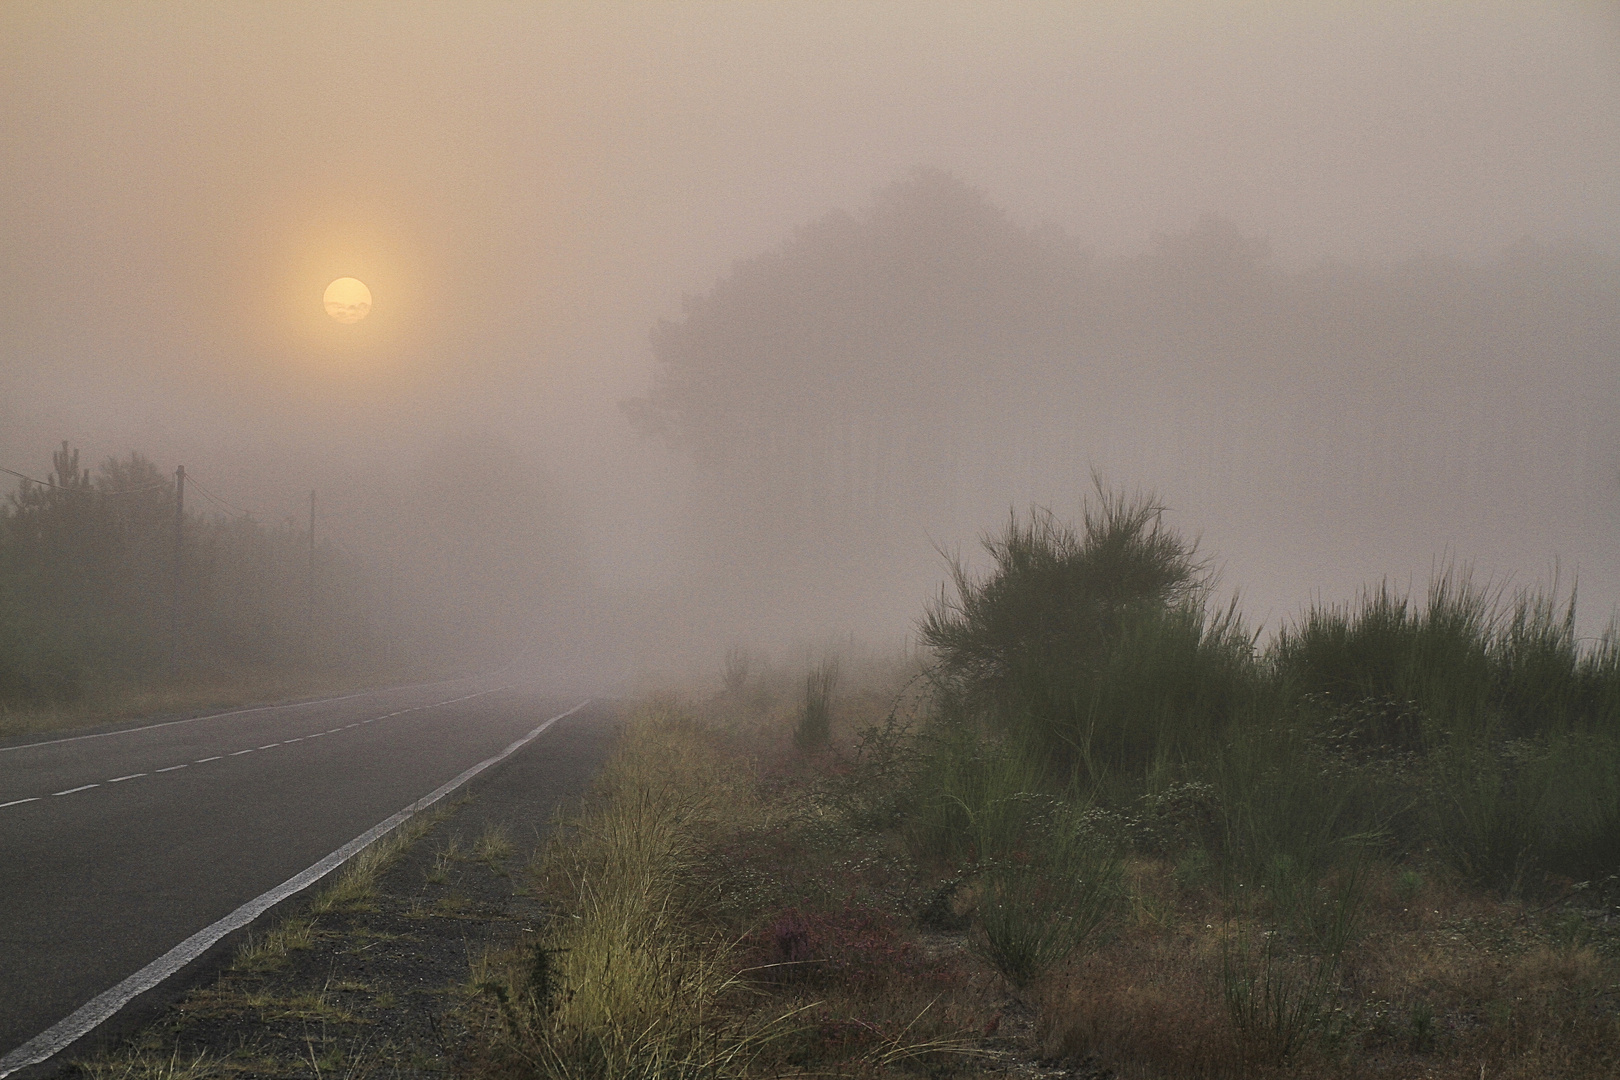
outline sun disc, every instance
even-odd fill
[[[342,277],[331,282],[326,288],[323,299],[327,314],[336,321],[347,324],[358,322],[366,317],[371,307],[372,299],[369,288],[362,282],[352,277]]]

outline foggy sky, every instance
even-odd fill
[[[1214,212],[1268,243],[1278,266],[1296,270],[1327,261],[1386,264],[1426,253],[1487,261],[1524,236],[1620,258],[1620,20],[1609,4],[605,4],[6,4],[0,16],[0,466],[30,471],[65,437],[96,458],[137,449],[267,513],[291,513],[315,486],[364,538],[367,489],[409,490],[442,445],[491,432],[568,491],[594,572],[606,583],[642,586],[680,576],[692,553],[674,540],[689,479],[682,458],[634,435],[616,406],[652,383],[651,328],[748,259],[836,209],[854,210],[918,165],[941,169],[978,188],[1022,226],[1052,226],[1102,258],[1140,253]],[[1189,504],[1181,521],[1229,563],[1228,580],[1267,610],[1289,610],[1317,591],[1337,600],[1374,572],[1420,576],[1444,552],[1529,581],[1559,558],[1595,604],[1616,602],[1616,545],[1584,529],[1424,525],[1400,537],[1256,536],[1254,519]],[[326,319],[320,291],[339,275],[364,279],[375,296],[371,317],[350,327]],[[1056,485],[1016,482],[1005,502],[1056,499]],[[887,631],[916,616],[904,610],[872,624]]]

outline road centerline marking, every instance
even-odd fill
[[[107,1020],[134,998],[162,983],[228,934],[247,925],[281,901],[312,885],[418,812],[424,810],[486,770],[526,746],[554,724],[590,704],[588,698],[567,711],[550,718],[497,753],[463,771],[459,775],[366,831],[313,865],[194,934],[30,1040],[0,1058],[0,1080],[18,1070],[45,1061]]]
[[[269,711],[288,710],[392,692],[465,681],[481,677],[474,675],[432,681],[375,688],[333,697],[251,707],[127,728],[0,747],[0,753],[91,739],[105,738],[147,731],[167,727]]]
[[[107,783],[118,783],[129,779],[140,778],[149,774],[142,772],[123,776],[111,779]]]
[[[204,763],[222,759],[223,755],[216,755],[202,759],[198,759],[193,763]]]
[[[164,773],[183,769],[189,766],[186,764],[180,764],[155,770],[155,773]]]
[[[255,748],[250,748],[234,752],[225,756],[239,756],[243,754],[254,752]]]
[[[34,801],[39,801],[40,797],[29,797],[15,800],[4,803],[0,803],[0,808],[4,808]]]
[[[97,787],[101,786],[100,782],[87,784],[53,793],[53,796],[60,796],[75,793]]]

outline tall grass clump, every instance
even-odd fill
[[[1250,643],[1234,608],[1212,618],[1203,609],[1211,578],[1194,545],[1163,523],[1163,508],[1150,496],[1108,491],[1098,480],[1096,497],[1087,503],[1079,531],[1039,508],[1024,519],[1013,516],[1001,533],[982,541],[993,565],[987,576],[974,576],[960,560],[950,567],[954,596],[944,591],[921,620],[920,637],[936,657],[941,690],[948,707],[1022,743],[1066,777],[1078,771],[1094,780],[1110,770],[1145,768],[1158,758],[1184,754],[1244,709],[1253,690]]]
[[[831,733],[832,699],[839,679],[839,666],[837,658],[826,658],[806,674],[803,700],[794,734],[795,745],[801,750],[810,751],[822,749],[829,745]]]
[[[1576,635],[1574,590],[1560,603],[1556,579],[1550,591],[1522,590],[1510,596],[1474,585],[1467,573],[1448,569],[1435,576],[1422,603],[1386,584],[1364,593],[1358,605],[1314,606],[1298,624],[1280,630],[1266,656],[1275,677],[1318,732],[1370,759],[1411,759],[1423,830],[1417,836],[1472,881],[1514,894],[1547,871],[1588,879],[1612,872],[1613,855],[1620,852],[1620,812],[1614,776],[1620,719],[1620,672],[1613,629],[1592,647],[1582,648]]]
[[[1351,721],[1345,734],[1364,745],[1416,750],[1447,731],[1476,729],[1483,721],[1490,693],[1493,614],[1490,598],[1473,586],[1467,576],[1446,572],[1431,584],[1425,605],[1417,605],[1387,582],[1364,592],[1357,605],[1314,605],[1297,625],[1280,628],[1267,653],[1276,670],[1301,694],[1325,703],[1338,719]]]
[[[1422,604],[1386,583],[1364,593],[1356,605],[1314,605],[1297,624],[1280,630],[1268,651],[1268,660],[1299,695],[1325,703],[1337,720],[1353,720],[1349,733],[1368,746],[1422,751],[1451,741],[1537,738],[1572,730],[1613,730],[1620,721],[1620,672],[1612,631],[1591,650],[1580,649],[1575,632],[1575,593],[1559,604],[1556,580],[1550,593],[1523,589],[1505,602],[1500,592],[1476,585],[1467,572],[1448,568],[1434,577]]]
[[[1120,861],[1117,845],[1098,833],[1086,818],[1091,801],[1075,792],[1051,793],[1045,770],[1027,754],[1004,743],[978,740],[962,728],[933,738],[918,772],[906,832],[914,850],[929,860],[953,866],[975,883],[975,948],[1015,987],[1024,987],[1075,952],[1107,918],[1119,896]]]
[[[1219,978],[1222,998],[1241,1059],[1258,1064],[1288,1060],[1304,1047],[1320,1027],[1325,1006],[1338,985],[1339,955],[1297,954],[1281,947],[1275,934],[1265,934],[1258,945],[1249,934],[1224,935],[1221,942]]]
[[[507,1032],[505,1051],[547,1075],[645,1077],[727,1075],[740,1060],[750,1041],[722,1019],[721,1000],[737,987],[728,945],[704,934],[697,913],[711,895],[704,870],[711,837],[729,814],[748,804],[751,793],[707,752],[701,733],[689,722],[655,709],[641,716],[604,772],[596,803],[569,824],[569,838],[550,847],[542,876],[570,916],[557,921],[531,954],[503,976],[485,980],[481,987],[497,1001]]]
[[[1282,724],[1243,731],[1213,753],[1206,767],[1216,794],[1219,826],[1218,853],[1223,884],[1268,887],[1274,897],[1306,893],[1338,866],[1360,863],[1365,853],[1385,838],[1387,819],[1392,810],[1373,778],[1363,771],[1338,765],[1297,726]]]
[[[747,684],[753,665],[753,655],[743,646],[733,645],[727,649],[724,657],[722,677],[724,687],[728,693],[739,694]]]
[[[1087,941],[1114,909],[1119,895],[1120,862],[1116,849],[1086,826],[1082,804],[1043,800],[1021,791],[988,809],[992,818],[981,826],[976,946],[1014,987],[1022,988],[1068,958]]]

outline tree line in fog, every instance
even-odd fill
[[[1293,512],[1313,528],[1344,531],[1371,514],[1437,535],[1452,527],[1556,519],[1577,530],[1608,511],[1591,494],[1613,484],[1616,464],[1614,356],[1620,352],[1620,268],[1587,252],[1524,242],[1487,261],[1423,258],[1382,266],[1325,263],[1302,271],[1277,266],[1265,241],[1213,216],[1133,257],[1098,258],[1057,228],[1026,228],[953,176],[925,170],[883,192],[865,210],[830,215],[748,261],[653,332],[657,379],[648,395],[623,403],[633,425],[687,456],[697,472],[691,524],[700,549],[726,552],[713,576],[774,605],[795,582],[845,582],[835,589],[860,599],[897,558],[915,563],[917,583],[939,575],[930,543],[982,532],[1018,504],[1076,497],[1093,471],[1156,489],[1181,508],[1229,514],[1247,534]]]
[[[366,613],[377,592],[357,561],[327,542],[311,547],[307,522],[261,523],[250,516],[199,512],[196,491],[178,516],[176,479],[139,453],[105,460],[94,472],[80,466],[80,451],[65,444],[51,455],[52,470],[44,484],[22,479],[0,506],[0,701],[33,706],[67,703],[105,684],[156,681],[190,670],[244,667],[301,669],[345,666],[378,659],[382,645]]]

